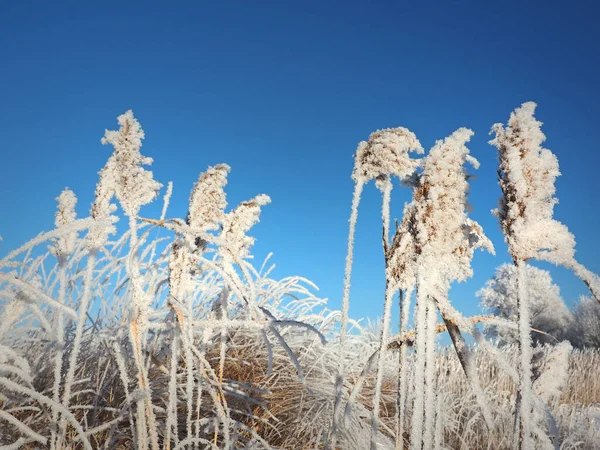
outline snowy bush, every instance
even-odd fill
[[[559,287],[553,283],[549,272],[529,265],[526,267],[527,277],[527,297],[530,303],[530,311],[532,332],[531,336],[534,343],[556,343],[566,337],[573,321],[573,317],[561,297]],[[518,317],[516,269],[514,265],[504,264],[497,268],[495,276],[490,280],[477,293],[483,307],[491,311],[493,315],[503,318],[511,322],[516,322]],[[518,342],[518,335],[515,329],[511,327],[504,327],[500,324],[487,326],[486,330],[492,338],[498,338],[501,344]]]
[[[591,297],[581,297],[579,301],[574,307],[573,312],[574,320],[569,331],[569,336],[572,343],[576,346],[582,348],[587,347],[600,348],[600,303]]]

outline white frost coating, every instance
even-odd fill
[[[113,349],[119,372],[120,379],[122,383],[124,389],[125,395],[127,401],[127,405],[131,403],[131,398],[129,388],[129,380],[128,376],[125,362],[119,347],[119,345],[116,341],[113,345]],[[130,414],[131,417],[131,411]],[[133,422],[132,425],[133,428]]]
[[[358,181],[355,185],[353,193],[353,197],[349,222],[349,231],[346,258],[345,261],[345,272],[343,290],[340,332],[340,341],[335,388],[335,399],[334,403],[332,423],[327,440],[327,449],[335,449],[336,445],[338,429],[338,423],[341,410],[345,369],[344,366],[346,333],[349,319],[349,302],[351,275],[353,260],[354,238],[356,225],[358,217],[358,209],[364,186],[363,182]]]
[[[348,244],[345,265],[345,273],[342,303],[342,311],[340,335],[340,350],[339,371],[343,374],[344,344],[344,340],[346,332],[348,320],[350,287],[353,258],[354,238],[356,225],[358,217],[358,208],[364,185],[360,182],[355,185],[352,204],[349,229]]]
[[[353,159],[355,163],[352,175],[355,184],[350,221],[350,226],[346,259],[340,338],[340,351],[338,365],[338,375],[336,383],[336,399],[333,414],[333,422],[331,442],[334,448],[335,444],[337,428],[337,418],[341,405],[342,386],[344,378],[344,347],[349,308],[350,281],[352,266],[355,228],[358,216],[358,208],[363,188],[365,184],[374,179],[383,196],[382,212],[384,251],[387,251],[387,243],[389,231],[389,206],[392,187],[390,177],[395,176],[402,180],[413,175],[419,166],[420,162],[409,157],[409,152],[423,153],[423,149],[415,134],[403,127],[379,130],[370,135],[368,142],[360,141]],[[395,283],[388,283],[384,308],[384,322],[381,340],[381,362],[385,353],[384,344],[387,339],[390,317],[392,296],[388,292],[394,292]],[[371,446],[376,445],[377,437],[377,425],[379,408],[378,401],[380,397],[382,367],[378,367],[378,382],[376,387],[375,398],[377,405],[375,406],[371,441]]]
[[[573,259],[567,267],[573,270],[574,274],[579,278],[587,285],[591,292],[594,298],[600,303],[600,277],[596,274],[592,272],[584,266]]]
[[[383,176],[396,176],[403,179],[411,175],[419,166],[419,161],[411,158],[408,152],[414,152],[418,154],[423,154],[424,150],[414,133],[403,127],[394,128],[375,131],[369,137],[368,142],[360,141],[355,156],[355,164],[352,177],[355,182],[365,184],[371,180]]]
[[[171,199],[173,187],[173,182],[169,181],[167,185],[167,189],[165,194],[163,198],[163,207],[161,213],[160,220],[164,220],[165,219],[167,210]]]
[[[12,415],[0,409],[0,419],[6,421],[18,429],[21,433],[25,435],[29,438],[43,445],[46,445],[48,439],[34,431],[29,427],[20,421]]]
[[[193,316],[191,304],[188,300],[188,293],[193,290],[194,260],[199,256],[193,254],[204,250],[206,243],[201,237],[196,236],[192,233],[185,233],[183,238],[173,244],[172,251],[169,256],[169,282],[172,306],[177,308],[178,317],[182,310],[186,312],[178,320],[182,330],[183,344],[183,350],[187,375],[186,380],[186,399],[187,409],[186,422],[187,438],[192,438],[192,422],[194,379],[193,375],[194,365],[190,344],[193,340],[192,328],[183,322],[185,316],[191,321]],[[225,209],[227,205],[224,187],[227,183],[227,176],[230,170],[229,166],[222,164],[213,167],[209,167],[206,172],[202,173],[191,191],[186,222],[190,229],[205,232],[218,229],[226,219]],[[229,225],[227,237],[232,244],[236,233],[243,233],[250,228],[247,210],[243,209],[239,216],[247,221],[241,226],[235,222],[236,216],[232,218],[233,222]],[[174,389],[176,381],[176,372],[172,371],[170,384],[173,388],[169,394],[170,402],[176,401],[178,395]],[[170,417],[169,422],[171,426],[176,426],[177,422],[176,412],[170,410],[169,415],[175,417]],[[233,256],[228,253],[227,260],[230,264]],[[250,214],[255,213],[254,209],[250,208]],[[172,432],[168,430],[169,437]]]
[[[74,251],[77,243],[77,231],[72,231],[54,239],[54,246],[49,247],[50,252],[58,259],[59,271],[59,278],[60,282],[58,300],[59,304],[65,304],[67,284],[67,278],[66,273],[68,260]],[[53,387],[53,397],[55,402],[60,403],[60,394],[61,374],[63,358],[64,336],[64,318],[62,312],[58,312],[56,319],[56,344],[58,348],[54,359],[55,361]],[[75,208],[77,201],[75,194],[66,187],[57,198],[58,206],[55,218],[55,224],[57,228],[75,223],[76,218]],[[52,416],[52,420],[54,424],[51,431],[51,447],[54,448],[56,444],[56,426],[59,416],[58,410],[53,407]]]
[[[84,288],[80,303],[79,305],[72,350],[69,358],[68,369],[65,377],[64,388],[62,403],[65,408],[68,409],[71,401],[71,393],[75,378],[75,374],[84,328],[86,321],[89,306],[92,294],[92,282],[95,264],[96,264],[96,257],[95,253],[88,254],[84,279]],[[61,431],[60,435],[64,438],[66,427],[66,423],[63,419],[61,422]],[[63,445],[60,441],[59,448]]]
[[[410,291],[414,289],[416,282],[415,264],[416,258],[414,238],[412,233],[414,220],[414,209],[410,203],[409,205],[405,206],[403,219],[397,230],[391,245],[388,251],[388,263],[386,267],[386,279],[393,285],[392,289],[398,289]],[[408,321],[408,311],[404,311],[407,319]]]
[[[0,446],[0,450],[18,450],[22,448],[26,443],[30,442],[30,440],[22,437],[19,437],[14,443],[6,445],[2,445]]]
[[[152,202],[156,197],[160,188],[161,184],[154,180],[152,172],[144,169],[142,165],[152,165],[153,159],[149,157],[144,157],[140,152],[144,133],[139,122],[134,118],[133,111],[129,110],[117,118],[120,127],[118,131],[112,131],[106,130],[105,134],[101,141],[104,145],[111,144],[115,150],[100,173],[101,178],[104,177],[105,189],[112,191],[120,203],[126,215],[131,216],[136,216],[142,206]]]
[[[227,183],[227,176],[230,170],[229,166],[225,164],[219,164],[213,167],[208,167],[207,171],[202,173],[192,189],[190,196],[187,220],[188,224],[193,228],[201,229],[206,231],[213,230],[217,230],[225,218],[225,213],[224,211],[227,206],[226,196],[224,189]]]
[[[58,206],[55,218],[55,226],[57,227],[74,222],[76,219],[76,215],[75,208],[77,201],[75,194],[69,188],[65,188],[57,198]],[[68,247],[69,253],[72,253],[72,247]],[[64,236],[63,239],[67,239]]]
[[[174,330],[171,348],[171,364],[169,376],[170,377],[168,385],[168,397],[167,416],[165,426],[165,436],[163,444],[166,449],[171,443],[171,436],[173,435],[176,446],[179,442],[177,433],[178,427],[177,400],[178,402],[177,391],[177,371],[179,363],[179,347],[178,349],[179,339],[178,332]]]
[[[463,281],[472,276],[471,262],[475,249],[480,248],[493,252],[492,244],[484,235],[481,226],[467,217],[467,195],[469,191],[468,176],[464,164],[468,162],[476,168],[480,165],[470,154],[466,144],[474,132],[465,128],[460,128],[444,140],[438,140],[424,160],[422,174],[414,180],[413,201],[405,209],[402,232],[411,235],[411,239],[402,236],[396,241],[399,247],[403,240],[414,248],[405,254],[414,258],[412,271],[403,269],[403,280],[395,276],[399,285],[407,284],[407,274],[416,278],[417,295],[416,342],[415,397],[411,436],[411,445],[414,450],[431,448],[434,436],[428,431],[423,435],[423,430],[434,430],[434,416],[430,413],[425,414],[426,424],[423,423],[424,409],[435,408],[434,378],[429,379],[426,387],[426,358],[432,364],[432,353],[435,343],[435,333],[427,328],[435,325],[435,314],[428,314],[427,309],[434,311],[433,299],[439,300],[441,314],[448,319],[453,320],[453,309],[444,305],[452,281]],[[412,262],[404,256],[397,256],[409,268]],[[482,405],[485,414],[487,406]],[[470,371],[469,376],[477,375]],[[478,383],[474,379],[475,388]]]
[[[499,207],[493,211],[500,221],[512,256],[516,260],[526,260],[533,258],[564,266],[572,270],[590,289],[595,298],[600,302],[600,279],[575,260],[575,239],[566,226],[553,218],[554,206],[559,202],[555,195],[555,181],[560,174],[558,160],[552,152],[541,145],[547,139],[541,130],[542,123],[535,119],[534,114],[537,104],[528,101],[511,113],[507,128],[498,123],[493,126],[491,133],[495,133],[495,138],[489,142],[498,149],[500,164],[499,170],[500,178],[499,182],[503,193]]]
[[[25,303],[17,298],[17,295],[13,300],[4,302],[2,306],[2,313],[0,316],[0,341],[2,340],[22,314],[25,310]],[[3,281],[1,277],[0,281]]]
[[[490,407],[480,381],[475,359],[473,353],[469,348],[465,340],[464,339],[454,342],[456,350],[463,354],[463,369],[470,384],[470,388],[474,393],[488,430],[494,430],[494,423]],[[444,316],[456,324],[462,332],[467,332],[477,339],[480,334],[471,321],[466,319],[452,306],[447,298],[437,298],[438,310],[443,311]],[[480,343],[481,346],[485,345]]]
[[[538,397],[534,397],[534,427],[537,439],[536,448],[544,448],[553,449],[560,448],[558,429],[555,420],[549,412],[548,407],[554,409],[558,407],[563,390],[568,385],[569,373],[569,362],[573,349],[569,341],[563,341],[557,345],[538,348],[538,354],[543,355],[543,360],[537,364],[534,374],[533,393]]]
[[[435,345],[437,316],[434,302],[430,301],[428,305],[427,312],[426,344],[425,401],[424,427],[423,438],[423,448],[428,449],[433,448],[437,399],[436,384],[436,352]]]
[[[499,182],[503,195],[498,208],[494,212],[500,221],[510,253],[517,268],[517,294],[519,313],[520,364],[521,368],[519,390],[521,401],[520,421],[521,429],[521,449],[526,450],[532,449],[534,444],[532,435],[538,429],[532,416],[533,396],[531,382],[531,360],[532,356],[530,320],[530,308],[525,280],[527,276],[525,261],[532,258],[543,260],[572,269],[581,277],[599,301],[596,289],[597,285],[590,272],[582,271],[574,256],[575,239],[565,225],[553,219],[554,206],[558,201],[555,197],[555,180],[560,175],[557,158],[552,152],[541,147],[546,137],[541,130],[541,123],[534,118],[536,104],[528,101],[511,113],[506,129],[502,124],[496,124],[491,128],[496,138],[490,141],[498,150],[500,164],[499,171]]]
[[[567,385],[569,374],[569,358],[573,349],[571,345],[568,341],[563,341],[552,348],[544,360],[540,375],[536,380],[533,386],[534,391],[541,400],[546,403],[557,402],[562,394],[563,388]]]
[[[392,303],[395,291],[391,283],[386,282],[384,308],[377,369],[375,392],[373,400],[373,412],[371,442],[371,450],[377,450],[377,436],[379,424],[379,420],[381,392],[384,368],[385,354],[391,319],[391,313]],[[378,181],[378,186],[382,193],[382,205],[383,243],[384,252],[387,251],[389,231],[390,215],[390,206],[392,183],[387,176],[383,179]]]
[[[223,189],[227,182],[227,175],[230,169],[226,164],[220,164],[213,167],[209,167],[206,172],[201,173],[191,192],[186,220],[186,224],[192,229],[202,233],[219,228],[225,217],[224,210],[227,206],[226,195]],[[169,283],[171,296],[183,303],[186,295],[193,287],[192,278],[193,254],[204,249],[206,242],[194,232],[187,233],[185,228],[183,234],[184,238],[174,243],[169,259]]]
[[[574,307],[574,313],[575,325],[573,334],[570,336],[571,342],[575,342],[578,347],[593,347],[600,348],[600,305],[594,298],[590,297],[581,296],[578,302]]]
[[[554,206],[558,201],[555,197],[555,180],[560,175],[557,158],[550,150],[542,148],[541,144],[545,141],[545,136],[541,130],[542,123],[534,119],[535,102],[527,102],[512,112],[506,128],[501,124],[496,124],[491,128],[496,137],[489,142],[498,149],[500,164],[500,186],[504,194],[499,206],[493,213],[500,219],[512,256],[519,261],[542,256],[544,259],[569,260],[573,258],[575,241],[573,236],[564,225],[552,218]]]
[[[396,435],[395,450],[400,450],[404,448],[403,436],[404,434],[406,398],[408,381],[408,377],[407,345],[402,345],[399,352],[399,365],[400,367],[398,377],[398,392],[396,418]],[[406,332],[408,327],[410,300],[412,295],[412,289],[404,291],[401,296],[400,315],[400,333]]]
[[[126,259],[126,269],[132,288],[132,300],[134,316],[130,324],[130,331],[129,336],[138,372],[138,388],[140,392],[146,392],[150,395],[150,386],[148,380],[148,369],[143,361],[142,350],[148,325],[148,319],[152,311],[152,296],[147,294],[142,285],[142,280],[137,256],[139,243],[137,218],[129,215],[130,237],[129,253]],[[149,435],[151,445],[153,450],[158,450],[158,435],[154,412],[149,395],[137,401],[137,420],[138,440],[141,449],[145,448],[146,442]]]
[[[433,448],[436,450],[442,450],[442,443],[444,439],[444,423],[447,422],[446,411],[447,407],[444,401],[444,395],[440,392],[437,396],[436,406],[435,411],[436,412]]]
[[[169,286],[171,298],[179,302],[184,302],[187,293],[192,287],[192,276],[190,272],[190,268],[192,263],[191,252],[184,239],[174,243],[168,259],[169,281]]]
[[[77,198],[73,192],[66,187],[57,198],[58,205],[55,217],[55,226],[58,228],[62,226],[72,224],[76,219],[75,207],[77,202]],[[61,266],[66,264],[67,259],[74,251],[77,239],[77,231],[71,231],[60,236],[54,239],[54,245],[49,247],[49,251],[58,259]]]
[[[207,243],[203,237],[195,235],[194,230],[204,232],[220,230],[217,251],[222,260],[221,269],[235,280],[238,278],[232,264],[238,264],[250,283],[250,278],[242,264],[243,259],[249,256],[255,238],[245,235],[259,220],[261,207],[271,202],[267,195],[260,195],[251,200],[242,203],[228,214],[224,211],[227,205],[224,189],[230,168],[223,163],[213,167],[209,167],[205,173],[201,174],[190,195],[190,202],[186,222],[190,231],[184,229],[184,238],[175,243],[169,258],[169,282],[171,290],[171,300],[186,312],[183,317],[193,318],[192,305],[187,300],[187,295],[193,288],[193,278],[195,274],[194,262],[200,260]],[[193,340],[192,328],[188,324],[180,323],[182,330],[182,341],[187,373],[186,390],[187,417],[186,421],[187,439],[191,439],[194,435],[192,417],[193,410],[194,368],[191,347]],[[229,443],[228,413],[223,412],[221,419],[223,423],[223,438]],[[225,359],[226,342],[222,341],[220,356],[223,364]],[[210,261],[203,260],[202,265],[210,266]],[[200,397],[197,397],[197,408],[199,408]],[[200,430],[196,425],[196,436]],[[222,385],[220,376],[218,385]],[[251,292],[250,298],[255,298]],[[243,294],[238,298],[244,298]]]
[[[420,275],[417,281],[416,316],[415,320],[416,336],[415,343],[417,359],[415,363],[414,386],[414,393],[415,397],[413,405],[413,411],[411,429],[411,450],[422,450],[424,406],[425,398],[425,373],[427,337],[427,303],[429,300],[425,286],[426,281]]]
[[[530,265],[526,265],[527,280],[526,293],[528,300],[532,328],[545,332],[559,339],[570,325],[573,319],[572,315],[562,299],[559,287],[553,283],[550,272]],[[483,307],[488,309],[495,315],[516,323],[518,319],[517,296],[517,270],[514,264],[503,264],[497,268],[494,277],[480,290],[475,294],[481,299],[480,303]],[[518,342],[518,334],[516,330],[495,325],[486,326],[486,331],[490,336],[500,338],[501,344]],[[533,337],[537,341],[544,342],[548,341],[557,342],[547,336],[534,333]]]
[[[371,450],[377,450],[377,436],[379,425],[379,419],[381,396],[381,390],[383,378],[385,361],[385,352],[387,345],[390,324],[392,301],[394,296],[394,292],[389,285],[386,288],[384,310],[380,344],[379,351],[377,368],[375,392],[373,399],[373,414],[371,440]]]
[[[485,236],[481,227],[475,221],[468,219],[466,212],[469,188],[468,175],[463,165],[467,161],[477,168],[478,164],[474,158],[469,156],[469,151],[465,144],[474,133],[470,130],[461,127],[445,140],[438,141],[425,159],[423,173],[415,192],[415,198],[412,204],[415,211],[415,217],[413,222],[415,243],[418,248],[418,266],[427,270],[430,287],[441,292],[446,292],[453,281],[463,281],[472,276],[471,260],[475,249],[480,248],[493,252],[493,245]]]
[[[83,442],[82,443],[86,450],[93,450],[85,434],[85,432],[79,423],[70,411],[54,401],[32,389],[20,385],[4,377],[0,377],[0,385],[1,385],[10,390],[28,396],[42,404],[58,409],[61,414],[69,421]]]
[[[130,336],[138,372],[138,386],[141,391],[148,391],[147,373],[141,357],[141,349],[151,308],[150,304],[151,298],[147,296],[141,284],[141,277],[137,255],[139,242],[138,238],[136,217],[141,207],[153,201],[162,185],[153,179],[153,172],[145,170],[142,166],[152,164],[152,158],[144,157],[140,152],[144,133],[139,122],[135,119],[131,110],[117,117],[120,127],[118,131],[106,131],[101,143],[113,145],[114,151],[100,173],[100,178],[96,191],[96,198],[92,208],[92,217],[97,218],[105,217],[113,212],[110,201],[113,195],[117,198],[125,214],[129,217],[130,233],[129,254],[126,260],[126,270],[133,288],[132,299],[134,314]],[[158,449],[158,437],[155,424],[155,418],[149,399],[137,400],[138,445],[144,449],[147,445],[146,425],[147,425],[153,449]],[[88,263],[88,271],[92,271],[96,249],[105,242],[109,230],[91,229],[89,243],[91,251]],[[88,286],[86,282],[74,344],[74,350],[68,375],[77,359],[78,337],[77,333],[85,321],[89,299]],[[63,402],[68,405],[69,398],[65,396]]]
[[[241,260],[249,256],[250,249],[254,243],[255,238],[245,235],[255,224],[259,222],[261,207],[270,203],[270,197],[262,193],[251,200],[240,203],[234,210],[226,214],[223,220],[223,228],[221,232],[221,236],[219,253],[225,262],[233,263],[237,257]]]
[[[519,412],[521,427],[521,444],[520,448],[523,450],[534,450],[534,443],[532,437],[532,429],[533,423],[532,410],[534,401],[532,397],[532,371],[531,362],[533,353],[531,342],[531,334],[529,308],[527,293],[527,273],[525,267],[526,263],[522,261],[517,261],[517,284],[518,294],[519,320],[520,364],[521,369],[519,382],[520,406]]]
[[[390,218],[390,211],[391,193],[393,186],[390,179],[387,177],[383,180],[378,180],[377,183],[379,188],[382,193],[382,215],[383,233],[384,251],[387,247],[389,238]]]
[[[118,220],[117,217],[112,215],[116,210],[116,205],[112,204],[111,200],[115,193],[111,188],[110,173],[101,171],[99,179],[95,191],[95,198],[91,208],[90,215],[97,223],[89,228],[86,238],[87,250],[94,251],[103,247],[107,240],[109,235],[116,233],[116,229],[113,223]],[[102,222],[107,224],[103,226],[99,224]]]
[[[0,273],[0,281],[9,283],[20,289],[23,292],[28,294],[28,301],[48,305],[61,311],[73,318],[77,318],[78,316],[76,312],[70,307],[58,302],[50,297],[42,291],[37,288],[30,282],[26,282],[16,277],[14,273],[10,274]],[[9,330],[3,324],[0,328],[0,335]],[[14,319],[19,318],[16,315]]]
[[[19,255],[24,253],[31,252],[34,247],[46,241],[51,240],[62,235],[69,232],[83,230],[88,228],[94,224],[94,219],[89,217],[84,219],[79,219],[68,225],[63,226],[59,229],[54,229],[50,231],[41,233],[20,247],[10,252],[10,253],[0,260],[0,268],[14,266],[15,262],[13,260]],[[109,226],[115,221],[115,218],[109,217],[102,221],[102,225]]]

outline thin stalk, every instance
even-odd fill
[[[385,354],[391,319],[391,310],[394,293],[393,286],[387,276],[387,272],[388,260],[387,255],[389,235],[390,211],[390,207],[392,183],[387,179],[385,184],[382,188],[382,244],[384,257],[386,268],[386,281],[384,301],[384,312],[382,322],[382,329],[379,349],[375,391],[373,401],[373,412],[371,436],[371,450],[377,450],[377,437],[379,425],[379,420],[381,396],[381,387],[383,378]]]
[[[427,306],[426,350],[425,393],[425,413],[424,417],[425,421],[423,443],[423,450],[430,450],[433,446],[435,423],[436,407],[436,392],[435,383],[436,363],[435,342],[436,334],[435,330],[436,322],[436,312],[434,302],[430,300]]]
[[[425,370],[427,329],[426,331],[427,313],[427,304],[430,300],[428,296],[422,288],[425,284],[420,269],[419,272],[417,286],[417,313],[415,326],[416,328],[416,359],[414,383],[415,400],[413,406],[413,412],[411,432],[411,450],[421,450],[423,434],[424,396],[425,384],[424,386]]]
[[[141,277],[136,258],[138,244],[137,223],[135,217],[130,216],[129,220],[130,232],[130,245],[127,268],[133,288],[134,317],[131,324],[129,335],[134,352],[135,360],[138,372],[138,386],[141,391],[146,393],[143,398],[137,402],[138,414],[138,440],[141,450],[145,449],[147,444],[146,433],[150,435],[150,444],[153,450],[158,450],[159,446],[156,422],[151,399],[150,387],[146,367],[144,363],[142,354],[143,340],[146,330],[146,322],[148,315],[148,305],[143,304],[145,294],[142,287],[139,283]]]
[[[178,430],[177,421],[177,371],[179,363],[179,330],[177,326],[175,326],[173,332],[173,341],[171,345],[171,361],[170,376],[168,388],[168,399],[169,397],[167,416],[165,428],[166,435],[165,436],[163,445],[166,450],[169,450],[171,445],[171,434],[173,434],[175,445],[177,445],[179,440],[177,430]]]
[[[396,410],[396,427],[395,450],[404,450],[404,434],[405,412],[407,385],[407,343],[401,342],[399,347],[398,356],[398,360],[399,366],[397,403]],[[410,290],[404,291],[400,290],[399,295],[400,317],[400,327],[399,334],[405,333],[408,327],[409,311],[411,292]]]
[[[520,259],[515,262],[517,269],[517,274],[518,296],[517,300],[519,315],[519,332],[521,376],[519,381],[520,409],[521,436],[520,445],[520,450],[534,450],[532,435],[532,370],[531,366],[532,354],[529,305],[527,296],[526,263]]]
[[[375,394],[373,400],[373,412],[371,436],[371,450],[377,450],[377,436],[379,425],[379,419],[381,396],[381,387],[383,378],[386,346],[389,330],[391,315],[391,309],[394,292],[389,282],[386,285],[384,311],[382,329],[380,342],[377,368]]]
[[[56,332],[56,336],[58,349],[55,358],[53,393],[53,398],[56,403],[60,403],[60,389],[62,369],[62,364],[64,352],[64,317],[62,312],[58,311],[57,315]],[[66,267],[62,264],[59,270],[59,288],[58,301],[64,304],[66,295],[67,279]],[[57,441],[56,443],[58,429],[57,429],[59,414],[57,409],[53,407],[52,416],[52,422],[51,437],[50,441],[51,445],[51,449],[56,449]]]
[[[600,303],[600,281],[599,277],[577,261],[573,261],[569,266],[573,271],[576,276],[581,279],[588,288],[595,299]]]
[[[344,369],[344,352],[343,350],[348,321],[349,306],[350,284],[353,260],[354,238],[356,225],[358,217],[358,209],[364,184],[357,183],[354,190],[349,229],[349,233],[345,269],[344,288],[342,302],[342,319],[340,333],[340,357],[338,363],[338,372],[343,375]]]
[[[89,251],[84,280],[84,290],[78,312],[78,316],[73,343],[73,346],[69,360],[69,364],[64,386],[63,399],[62,403],[65,409],[69,408],[71,397],[72,387],[74,379],[78,356],[80,350],[83,331],[87,316],[87,312],[91,297],[93,273],[96,260],[96,251]],[[63,448],[63,441],[65,434],[67,422],[61,419],[59,442],[58,448]]]
[[[358,209],[364,185],[362,182],[357,182],[354,189],[351,211],[345,270],[344,286],[343,290],[340,335],[340,343],[337,373],[335,384],[335,400],[333,412],[332,424],[327,441],[326,449],[335,449],[339,427],[340,414],[342,405],[342,400],[344,380],[344,359],[345,355],[344,348],[349,316],[349,306],[350,284],[353,259],[354,238],[356,225],[358,217]]]
[[[457,323],[450,317],[445,309],[440,307],[439,299],[434,299],[444,323],[452,341],[455,350],[462,368],[475,394],[476,400],[480,408],[485,421],[489,433],[494,429],[493,419],[483,391],[482,390],[473,355],[469,348],[465,339]]]

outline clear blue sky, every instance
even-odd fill
[[[142,153],[155,158],[155,178],[164,183],[174,180],[174,197],[169,216],[184,216],[190,188],[200,172],[210,165],[226,161],[232,168],[228,190],[231,205],[262,192],[273,197],[255,230],[257,259],[273,250],[277,276],[300,274],[315,281],[334,308],[340,305],[352,184],[350,176],[356,144],[376,129],[403,125],[415,132],[426,149],[462,125],[476,131],[469,148],[482,164],[472,185],[473,217],[480,222],[497,247],[497,257],[478,254],[474,261],[476,277],[452,290],[453,300],[466,315],[478,312],[474,294],[492,274],[495,266],[509,259],[497,223],[489,212],[498,202],[495,149],[487,144],[491,124],[507,120],[510,111],[529,99],[539,104],[537,117],[545,123],[546,145],[558,155],[563,176],[559,178],[556,217],[566,223],[577,238],[579,260],[600,273],[598,230],[600,219],[598,204],[600,154],[598,150],[600,30],[595,2],[430,2],[420,7],[415,2],[247,1],[193,2],[77,2],[5,1],[0,7],[0,144],[3,158],[0,168],[0,215],[1,255],[52,225],[56,195],[68,185],[80,198],[79,215],[87,214],[97,176],[111,150],[99,144],[105,128],[115,129],[117,115],[132,108],[147,133]],[[360,208],[350,315],[376,317],[382,314],[383,265],[380,245],[379,196],[371,185]],[[586,290],[564,270],[552,270],[569,303]],[[403,202],[409,200],[409,190],[396,188],[392,216],[400,217]],[[159,207],[141,212],[157,216]]]

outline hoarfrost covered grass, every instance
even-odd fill
[[[273,449],[387,449],[532,448],[591,449],[600,441],[600,383],[595,375],[600,359],[598,348],[574,349],[563,337],[578,347],[596,346],[600,311],[596,298],[598,278],[574,259],[574,237],[551,217],[558,164],[553,154],[539,146],[544,138],[533,115],[534,105],[528,102],[512,114],[507,127],[494,125],[500,158],[502,201],[498,212],[515,265],[503,266],[479,295],[495,316],[463,317],[447,297],[451,284],[472,276],[471,259],[476,248],[494,251],[481,226],[467,216],[468,174],[464,163],[479,167],[466,145],[474,132],[462,127],[425,153],[415,134],[401,127],[377,131],[357,147],[353,174],[354,186],[341,312],[329,310],[311,282],[299,276],[273,280],[269,256],[259,268],[252,265],[253,230],[270,198],[263,193],[228,210],[225,188],[230,167],[222,163],[206,169],[192,188],[186,218],[168,218],[168,207],[174,186],[168,182],[159,219],[144,217],[143,207],[158,198],[162,186],[146,168],[154,161],[140,152],[145,134],[131,110],[118,117],[119,130],[107,131],[101,141],[114,149],[98,179],[89,218],[77,219],[77,194],[66,188],[59,196],[54,230],[41,234],[0,261],[0,448]],[[382,244],[386,281],[381,322],[367,327],[349,319],[354,237],[362,191],[372,179],[381,193]],[[533,257],[570,267],[590,288],[592,297],[582,299],[571,316],[548,274],[525,263]],[[413,198],[392,231],[390,206],[394,182],[412,190]],[[400,334],[390,337],[391,305],[399,291]],[[453,346],[439,351],[435,340],[440,332],[449,332]],[[482,323],[502,340],[487,340],[476,324]],[[559,309],[564,319],[551,321],[544,308]],[[118,236],[115,224],[122,214],[129,227]],[[410,309],[414,302],[414,329],[409,329]],[[540,331],[550,339],[535,338]]]

